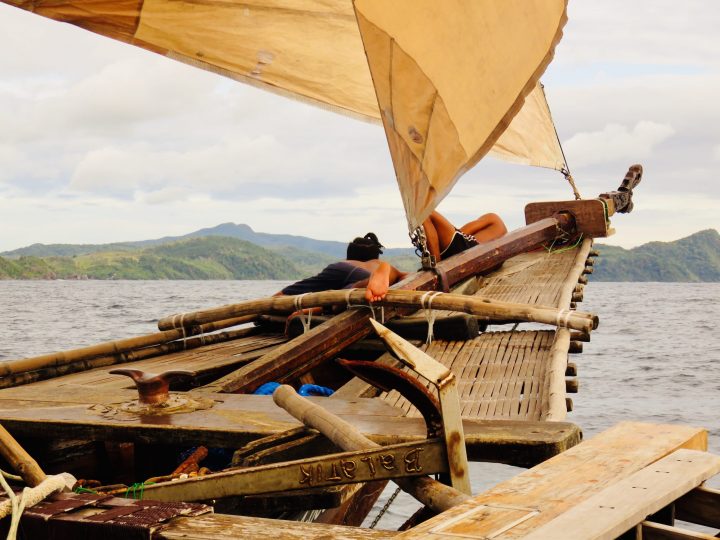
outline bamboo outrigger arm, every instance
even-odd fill
[[[436,310],[455,311],[498,319],[541,323],[565,327],[580,331],[589,332],[597,327],[599,320],[597,316],[589,313],[565,310],[552,307],[503,302],[483,297],[448,293],[404,290],[389,290],[384,300],[371,303],[365,299],[365,289],[353,289],[308,293],[296,296],[278,296],[265,299],[251,301],[185,314],[183,319],[203,324],[217,317],[224,318],[229,314],[265,313],[274,311],[291,312],[300,309],[320,307],[375,307],[410,308],[414,310],[431,307]]]

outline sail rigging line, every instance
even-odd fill
[[[581,200],[582,198],[576,185],[573,177],[570,171],[567,158],[566,157],[563,146],[558,133],[556,125],[552,116],[552,112],[548,105],[547,108],[559,147],[562,155],[564,167],[560,171],[571,186],[574,195],[576,200]],[[539,86],[546,104],[547,104],[547,96],[546,96],[544,84],[539,83]]]

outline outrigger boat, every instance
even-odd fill
[[[624,423],[582,443],[581,428],[565,420],[579,383],[569,355],[581,352],[599,318],[576,309],[593,266],[592,239],[610,234],[609,217],[633,209],[632,194],[643,174],[640,165],[631,166],[618,190],[581,200],[562,154],[539,81],[567,21],[565,0],[482,1],[268,0],[194,2],[190,0],[4,0],[11,4],[270,90],[367,119],[383,122],[411,232],[422,258],[422,269],[393,286],[383,302],[367,305],[362,290],[324,292],[256,300],[162,318],[154,334],[0,364],[0,454],[21,477],[10,477],[0,524],[29,538],[151,538],[155,539],[318,538],[538,539],[543,538],[712,538],[676,526],[675,518],[720,529],[720,493],[701,484],[720,471],[720,457],[707,453],[707,433],[697,427]],[[514,161],[557,169],[570,180],[576,199],[528,204],[525,227],[439,262],[428,255],[421,224],[464,172],[489,153]],[[424,506],[398,533],[360,527],[388,480],[417,498]],[[482,494],[471,494],[468,460],[509,463],[530,469]],[[316,305],[347,308],[338,315],[296,320],[284,333],[287,315]],[[319,384],[335,390],[330,397],[301,397],[294,391],[300,384]],[[253,393],[268,381],[281,383],[272,396]],[[28,485],[23,512],[16,493],[19,479]],[[522,322],[542,323],[550,329],[517,329]]]

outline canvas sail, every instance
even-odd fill
[[[500,159],[560,169],[562,158],[545,102],[537,86],[538,78],[549,61],[565,20],[565,0],[451,0],[440,2],[432,0],[355,0],[355,11],[352,0],[81,0],[3,0],[4,2],[56,20],[66,22],[268,90],[371,121],[384,121],[410,225],[420,223],[460,176],[489,150]],[[422,119],[413,115],[426,108],[433,88],[439,93],[437,114]],[[377,84],[387,75],[393,82],[393,96]],[[392,67],[385,66],[388,42],[396,53]],[[398,131],[388,130],[388,120],[398,123]]]

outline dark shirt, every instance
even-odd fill
[[[329,265],[316,275],[297,282],[284,288],[281,292],[286,295],[294,295],[312,292],[318,292],[328,290],[335,290],[349,288],[355,283],[370,277],[371,273],[367,270],[347,262],[338,262]]]

